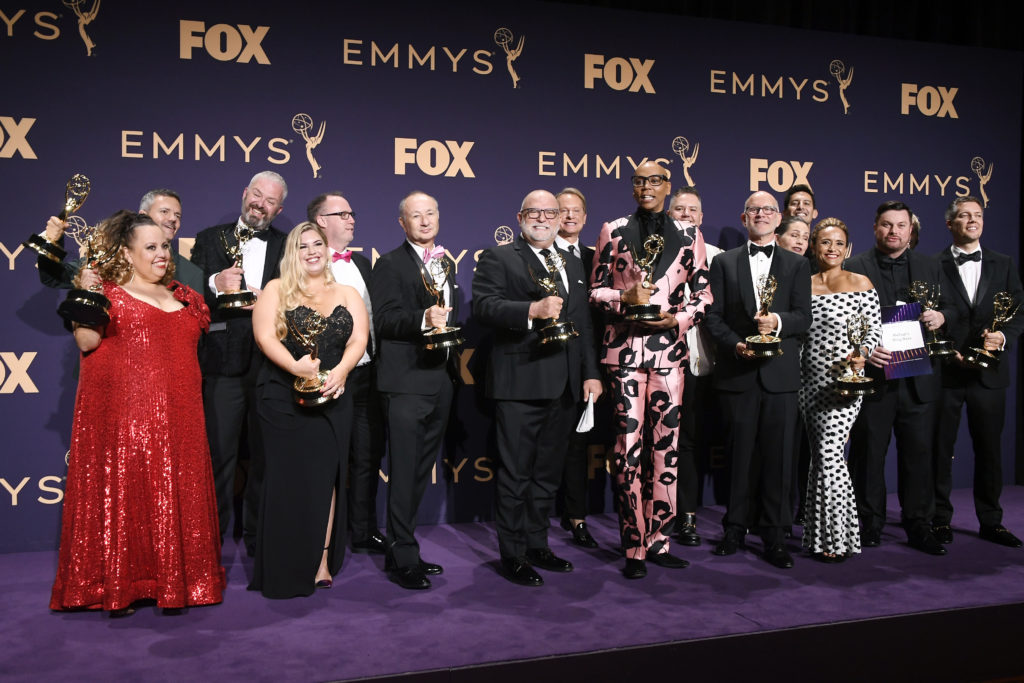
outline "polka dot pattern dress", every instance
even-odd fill
[[[863,345],[870,349],[878,343],[881,329],[879,300],[876,290],[825,294],[812,296],[812,322],[801,351],[801,387],[799,401],[811,447],[811,462],[808,476],[804,531],[802,541],[803,548],[813,553],[848,555],[860,552],[859,526],[853,486],[844,456],[845,446],[863,399],[859,397],[854,399],[840,397],[834,390],[835,380],[848,373],[845,357],[853,350],[847,336],[847,320],[858,313],[865,317],[870,328]]]

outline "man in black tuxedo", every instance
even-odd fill
[[[994,298],[997,293],[1007,292],[1016,304],[1024,303],[1024,293],[1019,272],[1010,257],[980,246],[984,219],[981,201],[972,195],[955,199],[946,210],[945,219],[954,243],[939,253],[943,288],[957,312],[954,324],[947,324],[947,332],[960,352],[943,370],[938,424],[935,439],[935,513],[932,519],[932,529],[938,541],[947,544],[953,541],[951,524],[953,508],[949,498],[952,487],[952,461],[964,403],[974,452],[974,502],[981,538],[1010,547],[1021,547],[1022,542],[1002,525],[1002,511],[999,502],[1002,485],[1001,438],[1005,420],[1006,390],[1010,384],[1009,359],[1006,355],[997,367],[983,369],[963,364],[963,355],[972,347],[997,352],[1012,346],[1024,327],[1024,315],[1019,313],[993,331]]]
[[[776,246],[775,230],[781,219],[776,199],[767,192],[755,192],[746,200],[741,218],[749,238],[746,244],[718,255],[712,262],[710,280],[713,298],[704,324],[718,345],[714,377],[724,414],[725,448],[732,465],[728,508],[723,521],[725,536],[713,552],[717,555],[731,555],[742,545],[747,531],[758,526],[764,543],[764,559],[778,568],[791,568],[794,561],[784,545],[785,532],[793,521],[790,503],[798,390],[800,386],[799,355],[800,338],[808,329],[811,321],[810,270],[806,259]],[[744,340],[757,334],[771,334],[781,338],[782,356],[755,358]],[[778,285],[767,315],[761,315],[757,288],[761,277],[773,275]]]
[[[896,437],[898,477],[897,489],[902,511],[901,518],[910,546],[932,555],[944,555],[947,551],[936,539],[930,527],[934,504],[932,465],[933,436],[941,387],[941,362],[932,360],[932,373],[886,381],[883,369],[893,357],[889,350],[880,343],[870,353],[864,373],[874,379],[878,392],[865,398],[852,430],[850,441],[849,468],[857,500],[863,547],[878,546],[886,515],[885,458],[892,434]],[[877,208],[874,225],[875,247],[846,261],[845,269],[868,276],[875,287],[883,307],[911,301],[909,289],[912,282],[921,281],[934,285],[939,283],[938,260],[909,249],[914,215],[907,205],[898,201],[885,201]],[[925,311],[920,319],[926,331],[937,330],[950,320],[950,308],[944,287],[938,310]]]
[[[372,269],[368,258],[348,248],[354,237],[355,215],[347,199],[338,191],[316,196],[307,207],[307,219],[321,226],[327,238],[332,260],[332,272],[337,282],[353,287],[361,294],[370,320],[370,339],[363,356],[347,378],[346,390],[352,397],[353,413],[350,443],[349,514],[353,552],[385,553],[385,541],[377,526],[376,505],[380,466],[384,449],[384,424],[373,369],[374,348],[373,313],[369,290]]]
[[[254,342],[250,306],[243,309],[217,309],[217,294],[247,288],[258,294],[267,283],[278,276],[286,235],[270,224],[280,214],[288,187],[280,175],[269,170],[255,174],[243,192],[240,217],[234,222],[207,228],[198,233],[192,253],[193,262],[202,269],[206,278],[205,295],[211,314],[210,330],[200,350],[200,364],[203,375],[203,396],[207,433],[210,446],[222,539],[228,531],[233,504],[234,477],[243,430],[247,426],[247,439],[250,461],[244,496],[242,522],[243,541],[250,556],[254,553],[263,469],[263,462],[257,430],[255,384],[264,357]],[[255,236],[243,246],[240,267],[236,265],[223,246],[236,244],[235,231],[240,225],[252,228]]]
[[[544,584],[532,566],[558,572],[572,571],[571,563],[554,555],[548,545],[549,517],[562,473],[567,443],[574,427],[578,402],[602,394],[588,303],[587,279],[580,261],[554,246],[560,219],[559,201],[549,191],[535,190],[526,196],[517,215],[522,235],[513,242],[488,249],[480,257],[473,280],[473,312],[482,324],[493,329],[494,343],[488,365],[486,395],[495,400],[497,450],[500,464],[497,476],[497,530],[503,571],[510,581],[531,587]],[[551,319],[571,322],[580,335],[561,342],[540,343],[537,331]],[[546,292],[538,283],[539,278],[552,280],[557,292]]]
[[[453,323],[458,319],[459,296],[455,264],[435,242],[439,229],[439,211],[435,198],[418,191],[408,194],[399,204],[399,221],[407,240],[396,249],[379,257],[372,271],[370,289],[378,348],[377,385],[383,401],[389,448],[389,473],[387,511],[387,557],[385,565],[392,580],[407,589],[427,589],[431,585],[427,575],[442,574],[442,566],[421,560],[415,534],[417,512],[446,429],[457,375],[457,355],[453,349],[425,349],[424,332]],[[448,274],[443,281],[433,281],[430,262],[440,261],[448,266]],[[430,283],[444,293],[443,306],[427,291],[425,283]]]
[[[590,533],[585,521],[587,510],[587,490],[589,482],[588,433],[579,433],[572,431],[569,437],[562,479],[563,500],[564,510],[560,526],[571,532],[574,544],[588,548],[596,548],[597,544]],[[566,252],[582,265],[585,274],[584,281],[588,283],[593,269],[594,249],[581,243],[580,235],[587,218],[585,197],[579,189],[567,187],[555,195],[559,205],[561,223],[555,241],[555,247]],[[599,311],[591,309],[592,328],[598,329]],[[577,407],[581,410],[586,406],[585,401]]]
[[[139,212],[147,214],[163,230],[165,237],[172,245],[172,253],[175,265],[174,279],[190,287],[201,294],[204,290],[204,278],[201,269],[181,254],[174,246],[174,239],[181,225],[182,207],[180,197],[175,191],[168,189],[153,189],[144,194],[140,201]],[[72,288],[74,278],[82,264],[82,259],[58,263],[39,255],[37,262],[41,283],[48,287],[66,289]],[[64,231],[66,224],[55,217],[51,217],[43,234],[46,239],[57,244],[64,245]],[[90,273],[80,286],[86,288],[99,281],[95,273]]]

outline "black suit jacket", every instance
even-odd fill
[[[981,274],[974,304],[969,300],[951,251],[948,247],[938,254],[942,277],[941,286],[956,313],[955,319],[951,322],[947,321],[946,332],[953,340],[955,346],[963,353],[971,347],[982,348],[981,334],[983,330],[992,328],[994,296],[1000,292],[1009,292],[1016,304],[1024,304],[1024,291],[1019,273],[1010,257],[982,247]],[[978,370],[960,367],[957,363],[951,363],[943,369],[943,385],[952,387],[961,386],[975,379],[987,388],[1007,388],[1010,383],[1009,361],[1000,362],[998,369]],[[997,329],[1003,333],[1006,339],[1005,349],[1010,349],[1024,328],[1024,311],[1020,311],[1007,323]]]
[[[379,257],[374,265],[370,280],[370,293],[378,347],[377,366],[378,390],[384,392],[429,395],[438,394],[442,381],[452,381],[456,372],[454,360],[458,354],[442,349],[428,350],[424,347],[422,324],[425,310],[436,304],[435,298],[426,291],[418,264],[420,260],[412,246],[406,241],[398,248]],[[454,310],[449,314],[449,325],[455,325],[459,315],[461,292],[455,280],[455,263],[445,254],[450,267],[451,301],[445,303]]]
[[[204,229],[198,233],[192,252],[192,262],[203,271],[203,283],[202,292],[211,311],[211,329],[200,349],[200,364],[203,375],[240,376],[249,372],[256,349],[252,328],[251,311],[223,310],[218,309],[215,295],[208,285],[209,277],[231,266],[233,261],[224,250],[222,236],[227,238],[229,244],[234,244],[234,231],[236,223],[232,222]],[[282,231],[268,225],[266,255],[262,282],[258,284],[246,282],[262,289],[270,280],[279,277],[286,236]]]
[[[877,285],[882,279],[876,256],[877,251],[874,247],[847,260],[844,265],[846,270],[865,275],[874,283],[879,294],[881,307],[896,305],[896,299],[889,300]],[[940,275],[938,259],[907,249],[909,281],[924,281],[930,284],[940,283]],[[920,402],[938,400],[941,388],[942,362],[932,358],[932,374],[915,376],[907,379]],[[940,303],[938,309],[946,319],[946,329],[956,323],[956,314],[950,304],[948,287],[941,287]],[[865,374],[880,382],[886,382],[884,371],[868,363],[865,367]],[[926,335],[926,342],[930,335]]]
[[[781,333],[783,355],[765,359],[739,359],[735,352],[736,344],[759,332],[753,317],[759,306],[755,298],[746,242],[741,246],[722,253],[714,258],[711,265],[710,283],[713,299],[708,309],[704,325],[716,342],[718,352],[714,376],[716,388],[728,391],[746,391],[757,388],[758,383],[769,392],[792,392],[800,389],[799,353],[801,336],[808,330],[811,320],[811,289],[809,265],[806,259],[776,246],[769,273],[777,279],[777,290],[769,311],[779,314],[782,326]]]
[[[548,400],[560,397],[567,387],[575,400],[581,399],[583,380],[599,378],[588,300],[587,276],[580,261],[566,252],[559,250],[564,259],[568,284],[567,299],[563,306],[561,319],[573,322],[580,335],[565,342],[540,345],[536,329],[527,329],[530,303],[547,296],[534,281],[530,271],[540,277],[548,276],[546,269],[523,238],[519,237],[514,242],[485,250],[478,261],[473,282],[473,314],[485,325],[493,329],[494,340],[487,373],[486,396],[500,400]]]

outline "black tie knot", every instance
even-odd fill
[[[749,246],[749,255],[752,256],[756,255],[759,252],[763,253],[769,258],[771,258],[774,250],[774,245],[769,245],[761,246],[750,243]]]
[[[981,262],[981,254],[980,249],[976,251],[971,253],[964,253],[962,252],[955,257],[955,261],[958,267],[967,262]]]

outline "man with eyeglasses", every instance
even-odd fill
[[[415,190],[399,202],[399,223],[406,237],[399,247],[379,257],[371,274],[370,295],[373,305],[375,336],[378,348],[377,381],[387,426],[389,472],[387,510],[387,531],[385,567],[390,579],[406,590],[430,589],[429,576],[443,573],[441,565],[422,561],[415,535],[417,514],[446,429],[458,372],[456,352],[448,349],[427,349],[423,332],[457,322],[460,299],[455,263],[435,241],[439,231],[439,212],[436,198]],[[428,282],[445,295],[443,307],[425,288]],[[434,277],[446,267],[444,279]]]
[[[266,283],[278,276],[286,235],[270,224],[282,211],[288,188],[284,179],[272,170],[255,174],[243,192],[240,218],[233,222],[208,228],[198,232],[191,256],[192,261],[203,270],[206,280],[205,295],[211,314],[210,328],[200,349],[200,363],[203,376],[203,393],[207,432],[210,447],[222,539],[228,531],[233,508],[234,478],[243,430],[247,430],[249,465],[243,501],[242,539],[250,557],[254,553],[264,465],[256,415],[256,379],[264,358],[253,339],[251,306],[241,309],[218,309],[217,293],[235,291],[246,287],[258,294]],[[225,250],[225,244],[235,245],[236,226],[252,229],[254,236],[242,246],[240,266]]]
[[[976,196],[956,197],[944,213],[953,243],[939,253],[942,275],[942,289],[948,292],[952,304],[957,310],[956,322],[947,328],[958,350],[956,359],[943,369],[940,411],[935,440],[935,514],[932,520],[933,533],[942,544],[953,543],[952,524],[953,507],[950,500],[954,449],[965,404],[974,457],[973,480],[973,500],[981,538],[1008,547],[1022,547],[1022,541],[1002,525],[1003,511],[999,502],[1002,486],[1002,457],[1001,440],[1005,421],[1006,391],[1010,384],[1009,354],[1005,353],[1024,330],[1024,314],[1019,311],[996,329],[992,330],[997,296],[1005,292],[1013,302],[1007,312],[1024,303],[1024,293],[1019,272],[1011,257],[980,245],[984,221],[982,203]],[[973,367],[964,363],[962,353],[971,353],[971,347],[986,350],[995,355],[1002,351],[1001,360],[986,367]]]
[[[605,365],[615,412],[615,492],[619,506],[620,533],[626,559],[623,575],[630,580],[647,576],[646,561],[671,569],[685,568],[689,563],[670,554],[670,537],[676,512],[677,442],[684,380],[681,368],[687,357],[686,331],[700,322],[711,299],[703,236],[698,228],[672,220],[663,210],[671,189],[668,171],[654,161],[639,165],[631,180],[637,208],[631,215],[603,224],[597,245],[597,259],[591,281],[591,303],[604,308],[608,317],[599,361]],[[658,319],[647,322],[634,322],[625,318],[628,306],[652,303],[661,309]],[[647,269],[652,287],[647,289],[638,261],[656,253]]]
[[[590,532],[585,521],[587,510],[587,491],[589,480],[587,447],[590,433],[579,433],[572,430],[569,439],[562,480],[563,503],[562,528],[571,532],[574,544],[587,548],[596,548],[597,544]],[[583,265],[585,275],[584,280],[588,282],[593,267],[594,249],[583,244],[580,236],[586,222],[586,199],[580,190],[568,186],[555,195],[559,205],[561,221],[554,244],[560,249],[567,252]],[[597,309],[591,309],[591,320],[594,330],[603,330]],[[587,403],[582,401],[578,408],[582,411]],[[595,335],[595,345],[599,342]]]
[[[756,192],[747,199],[740,219],[749,234],[746,244],[718,255],[711,264],[712,303],[708,310],[706,326],[717,344],[715,382],[723,412],[726,454],[731,464],[730,491],[726,514],[723,519],[724,536],[713,551],[717,556],[732,555],[743,545],[746,532],[757,527],[764,543],[764,560],[783,570],[793,566],[793,559],[785,547],[785,533],[792,523],[790,496],[798,408],[800,336],[808,330],[811,320],[811,282],[807,259],[778,247],[774,232],[782,219],[775,198],[767,192]],[[746,338],[759,334],[771,334],[781,338],[782,355],[758,359],[747,347]],[[778,285],[766,315],[760,315],[759,281],[772,275]]]
[[[372,305],[369,293],[371,266],[369,259],[348,247],[354,239],[355,215],[347,199],[338,191],[318,195],[307,207],[307,219],[319,225],[326,235],[331,255],[331,268],[336,282],[351,286],[361,294],[370,320],[370,339],[364,354],[347,378],[346,392],[354,403],[349,453],[349,469],[348,522],[353,552],[384,554],[385,542],[378,528],[376,506],[380,466],[384,449],[384,427],[379,398],[373,373],[373,361],[375,354]]]
[[[571,572],[573,564],[553,554],[548,544],[549,519],[562,473],[567,442],[574,426],[578,401],[599,397],[602,389],[595,357],[585,275],[581,261],[554,246],[560,221],[559,201],[549,192],[537,189],[525,196],[517,216],[522,235],[512,242],[485,250],[478,261],[473,282],[473,311],[477,319],[493,333],[493,347],[487,366],[486,395],[495,401],[496,442],[498,454],[496,522],[503,573],[512,583],[539,587],[544,581],[533,567],[554,572]],[[572,322],[579,336],[542,344],[537,332],[549,320]],[[543,279],[555,287],[554,293],[540,287]]]
[[[946,555],[946,550],[931,530],[931,519],[935,508],[932,469],[934,434],[942,389],[942,362],[936,358],[931,361],[931,373],[909,377],[886,379],[884,368],[892,359],[892,353],[880,343],[869,354],[864,373],[875,380],[876,393],[865,398],[851,432],[849,464],[861,525],[862,547],[878,547],[886,517],[885,459],[892,436],[896,438],[898,496],[901,508],[901,521],[911,547],[931,555]],[[877,208],[874,224],[875,246],[845,261],[845,269],[867,276],[875,286],[884,312],[886,307],[911,302],[910,287],[915,280],[937,285],[941,279],[938,259],[910,249],[914,213],[903,201],[885,201]],[[938,309],[924,311],[920,318],[926,332],[955,323],[955,311],[950,304],[948,288],[942,288]]]

